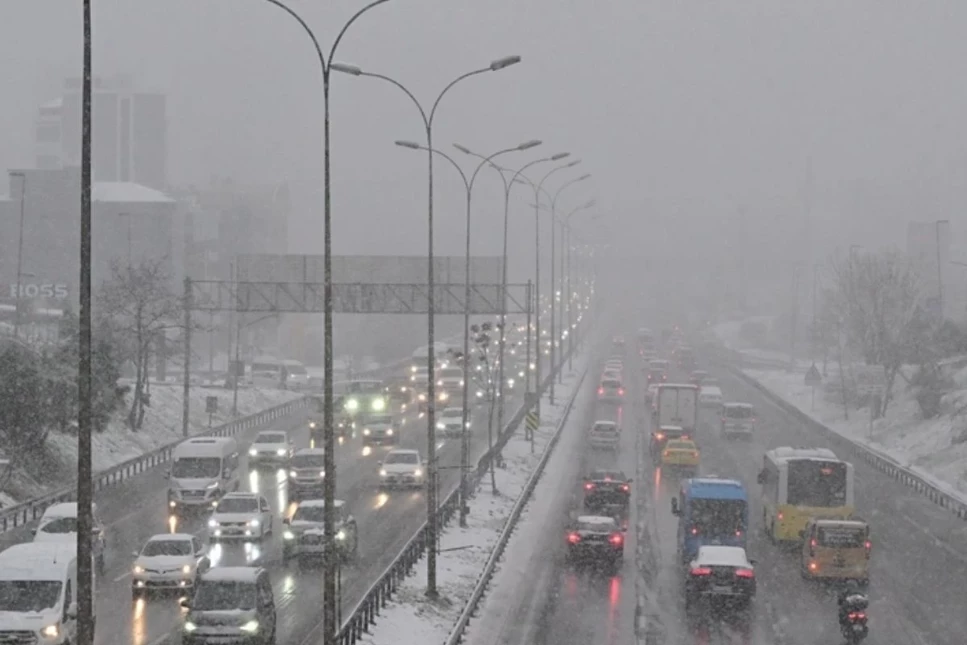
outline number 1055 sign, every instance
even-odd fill
[[[47,283],[40,284],[30,283],[20,283],[20,298],[26,298],[31,299],[35,298],[56,299],[67,299],[69,294],[68,287],[66,284]],[[17,284],[13,283],[9,285],[9,297],[17,299]]]

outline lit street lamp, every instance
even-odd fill
[[[436,506],[438,466],[436,462],[435,411],[435,332],[434,328],[435,300],[433,228],[433,158],[432,127],[436,112],[443,97],[459,82],[473,76],[487,72],[498,71],[520,62],[520,56],[509,56],[492,61],[488,66],[462,74],[446,85],[438,95],[428,113],[411,91],[395,79],[381,74],[365,72],[357,66],[342,64],[331,64],[332,69],[354,76],[365,76],[382,80],[395,86],[407,95],[418,109],[425,129],[428,166],[428,344],[427,433],[427,450],[428,472],[426,488],[427,492],[427,521],[428,525],[427,566],[427,596],[434,598],[438,595],[436,569],[436,557],[438,534]]]
[[[470,376],[469,363],[469,347],[471,296],[470,288],[471,234],[471,214],[472,190],[479,171],[495,157],[511,152],[527,150],[542,144],[537,139],[522,143],[515,147],[501,150],[486,157],[477,165],[469,179],[460,166],[452,157],[437,149],[431,149],[414,142],[404,141],[396,141],[396,145],[417,150],[426,150],[439,155],[451,163],[462,179],[466,190],[465,279],[465,295],[462,363],[464,372],[462,390],[462,418],[461,449],[460,526],[466,527],[468,488],[467,474],[469,469],[469,435],[467,431],[469,416],[469,399],[468,392]]]
[[[566,316],[567,326],[566,330],[568,345],[568,357],[569,371],[572,367],[574,327],[572,319],[572,306],[573,298],[571,282],[571,228],[570,223],[571,217],[580,212],[593,207],[597,202],[593,199],[575,208],[565,216],[563,221],[564,235],[565,268],[563,281],[564,285],[562,290],[565,300],[561,303],[566,305]]]

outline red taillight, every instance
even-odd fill
[[[629,492],[630,490],[630,489],[629,485],[625,484],[624,484],[621,486],[621,490],[625,492]]]
[[[811,539],[809,545],[809,553],[810,557],[814,557],[815,555],[815,549],[817,545],[817,541],[815,539]]]
[[[605,394],[604,393],[604,388],[599,388],[598,390],[598,394],[601,395]]]
[[[589,482],[584,484],[586,485],[584,486],[585,490],[592,490],[596,487],[595,486],[593,483]]]
[[[613,545],[618,546],[623,544],[623,534],[613,534],[609,540]]]
[[[706,576],[711,575],[712,571],[710,567],[696,567],[691,569],[691,574],[697,576]]]
[[[575,544],[581,541],[581,537],[577,532],[573,532],[568,535],[567,539],[570,544]]]
[[[621,387],[618,391],[619,396],[623,396],[624,394],[624,389],[622,388]]]
[[[663,452],[663,456],[666,457],[668,457],[670,454],[671,453],[667,450]]]
[[[736,530],[735,535],[737,537],[742,537],[742,531],[740,530]]]
[[[690,436],[687,434],[683,434],[681,438],[683,440],[690,440]]]
[[[871,541],[867,540],[864,544],[866,550],[869,551],[871,550],[872,545]]]
[[[849,620],[853,621],[860,620],[866,620],[866,612],[850,612],[848,615]]]
[[[697,528],[692,528],[691,530],[691,534],[694,535],[698,535],[699,532]]]
[[[693,456],[691,457],[697,458],[699,457],[699,453],[696,451],[692,451],[691,455]]]
[[[781,512],[780,511],[777,515],[777,519],[781,521],[782,520],[784,519],[784,514]]]
[[[750,579],[754,578],[754,571],[751,569],[737,569],[735,572],[736,577]]]

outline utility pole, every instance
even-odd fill
[[[183,298],[184,318],[184,353],[183,362],[184,366],[183,375],[183,394],[182,427],[184,437],[189,437],[190,391],[190,369],[191,347],[191,310],[192,306],[191,285],[191,278],[186,276],[184,280],[184,294]]]
[[[949,220],[937,220],[935,224],[936,250],[938,286],[938,302],[940,322],[942,323],[944,319],[943,294],[943,289],[942,276],[943,278],[941,259],[940,234],[940,224],[950,224]]]
[[[79,315],[78,408],[77,499],[77,614],[76,645],[94,645],[94,607],[92,557],[93,521],[92,436],[93,417],[92,402],[92,277],[91,273],[92,245],[92,167],[91,162],[92,134],[92,0],[83,0],[83,33],[81,154]]]
[[[25,200],[27,188],[27,178],[24,172],[17,171],[9,173],[11,177],[18,177],[21,181],[20,206],[18,241],[16,265],[16,291],[14,321],[14,337],[19,339],[19,331],[22,313],[21,312],[22,286],[21,282],[23,274],[22,270],[23,242],[25,222]]]

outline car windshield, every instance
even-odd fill
[[[220,475],[221,465],[221,460],[216,457],[183,457],[175,460],[172,466],[171,475],[174,478],[194,478],[211,479],[216,478]]]
[[[316,467],[321,469],[324,465],[324,454],[297,454],[290,460],[290,465],[294,468],[311,468]]]
[[[598,533],[609,533],[617,529],[617,527],[614,521],[609,522],[577,522],[577,530],[582,531]]]
[[[256,438],[254,443],[261,444],[281,444],[287,442],[287,436],[283,433],[260,433]]]
[[[252,513],[258,511],[259,505],[257,498],[241,497],[225,497],[219,503],[217,509],[218,513]]]
[[[152,540],[147,543],[142,551],[141,555],[146,557],[163,556],[187,556],[192,555],[192,550],[191,543],[188,539],[170,540],[166,539],[164,540]]]
[[[309,506],[299,506],[292,518],[295,521],[301,521],[317,523],[322,523],[325,518],[325,506],[311,505]]]
[[[289,375],[307,375],[308,373],[306,367],[302,365],[286,365],[286,369]]]
[[[599,433],[617,433],[617,427],[612,424],[597,424],[593,427],[592,432]]]
[[[382,392],[382,382],[378,381],[356,381],[349,384],[349,392],[359,394],[374,394]]]
[[[689,499],[688,517],[691,528],[697,529],[700,534],[707,537],[734,535],[738,531],[745,531],[746,502],[742,500],[700,499]]]
[[[77,519],[72,517],[63,517],[53,519],[41,526],[39,530],[45,533],[56,534],[77,533]]]
[[[215,582],[203,581],[198,587],[192,602],[192,610],[204,611],[251,610],[256,606],[256,588],[254,584],[249,582],[220,581]]]
[[[0,584],[0,612],[39,612],[56,608],[60,598],[62,585],[61,581],[37,580],[18,581],[14,580],[2,580]]]
[[[417,464],[420,462],[418,453],[389,453],[386,457],[384,464]]]
[[[729,418],[736,419],[750,419],[753,415],[753,411],[751,408],[743,407],[731,407],[726,409],[725,415]]]

